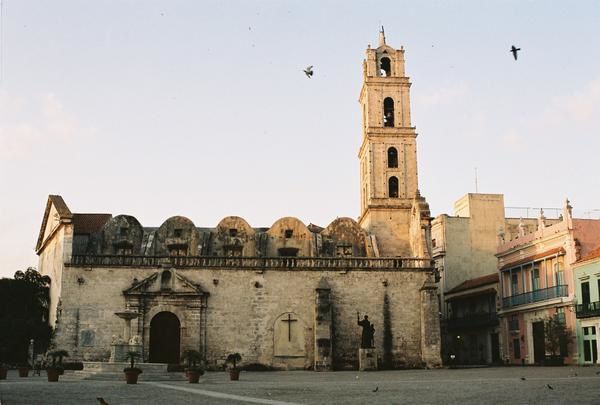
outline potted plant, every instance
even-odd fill
[[[29,364],[26,362],[22,362],[24,363],[19,363],[17,366],[19,377],[28,377],[29,372],[31,368]]]
[[[233,353],[228,355],[225,362],[231,364],[231,366],[229,369],[230,379],[231,381],[235,381],[239,380],[240,369],[237,366],[237,362],[238,364],[241,360],[241,355],[238,353]]]
[[[200,376],[204,374],[205,370],[202,364],[202,357],[201,353],[195,350],[187,350],[183,352],[182,358],[187,366],[185,370],[189,383],[198,383]]]
[[[135,361],[140,357],[140,353],[136,351],[129,351],[126,355],[126,359],[130,360],[130,367],[123,368],[125,375],[127,384],[137,384],[138,377],[143,371],[135,366]]]
[[[47,353],[47,356],[52,359],[50,364],[46,368],[48,380],[50,382],[57,382],[60,374],[61,376],[64,372],[63,363],[63,358],[70,356],[66,350],[58,349]]]

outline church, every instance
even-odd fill
[[[54,347],[67,350],[75,361],[108,361],[115,356],[115,347],[132,344],[140,349],[145,363],[179,363],[182,351],[190,349],[201,351],[208,368],[220,369],[229,353],[241,353],[243,363],[278,369],[346,370],[358,368],[361,331],[356,319],[367,314],[374,327],[373,344],[380,368],[433,367],[441,365],[439,313],[436,278],[431,258],[429,205],[418,189],[416,134],[410,115],[410,81],[405,72],[404,48],[394,49],[387,44],[382,30],[377,49],[368,47],[363,65],[363,82],[359,100],[362,116],[362,142],[358,153],[360,169],[360,218],[337,218],[325,227],[305,223],[294,217],[279,218],[269,227],[254,227],[242,218],[229,215],[213,227],[200,227],[184,215],[167,218],[159,227],[143,225],[132,215],[72,213],[62,196],[49,195],[36,247],[40,272],[51,277],[50,324],[55,328]]]

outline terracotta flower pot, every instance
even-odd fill
[[[0,367],[0,380],[5,380],[7,377],[8,368],[4,367]]]
[[[205,373],[198,371],[193,371],[189,370],[185,373],[187,374],[187,378],[189,383],[199,383],[199,377]]]
[[[47,371],[47,377],[49,382],[58,382],[60,374],[60,369],[53,368],[49,368],[45,370]]]
[[[139,369],[134,368],[132,369],[125,369],[124,371],[126,379],[126,383],[129,384],[137,384],[139,374],[143,372]]]
[[[230,380],[233,381],[237,381],[239,380],[240,370],[236,368],[237,369],[233,369],[233,368],[229,370]]]
[[[28,367],[18,367],[18,371],[19,377],[28,377],[29,372],[30,368]]]

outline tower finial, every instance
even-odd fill
[[[385,34],[383,24],[379,33],[379,46],[382,46],[386,44],[385,38]]]

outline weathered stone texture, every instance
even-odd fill
[[[392,334],[394,338],[393,357],[396,366],[421,366],[421,320],[419,288],[426,279],[426,273],[407,271],[348,271],[266,271],[262,274],[246,270],[184,269],[172,270],[194,282],[208,293],[206,325],[206,356],[211,367],[221,365],[230,352],[241,352],[245,363],[260,363],[286,368],[311,368],[314,355],[313,336],[316,290],[322,277],[329,283],[333,302],[333,357],[336,368],[357,368],[357,349],[360,343],[360,329],[356,324],[356,311],[367,314],[376,327],[375,342],[379,352],[383,352],[384,293],[389,293]],[[63,307],[68,308],[62,312],[58,326],[56,345],[71,351],[75,357],[87,360],[107,360],[112,336],[123,335],[124,322],[113,313],[125,310],[126,302],[122,292],[132,285],[134,278],[141,280],[155,273],[160,273],[161,269],[109,268],[100,267],[91,269],[71,266],[64,271]],[[202,327],[199,311],[189,307],[189,302],[175,299],[166,293],[161,309],[173,311],[180,319],[182,330],[181,351],[190,348],[200,349]],[[299,322],[292,325],[291,333],[295,335],[300,324],[305,338],[302,357],[290,358],[277,356],[274,348],[276,325],[288,313]],[[152,314],[150,309],[160,305],[149,303],[131,334],[140,334],[148,329]],[[83,331],[95,331],[94,346],[78,345]],[[144,333],[145,353],[148,353],[148,332]],[[77,283],[78,278],[85,280],[82,284]]]

